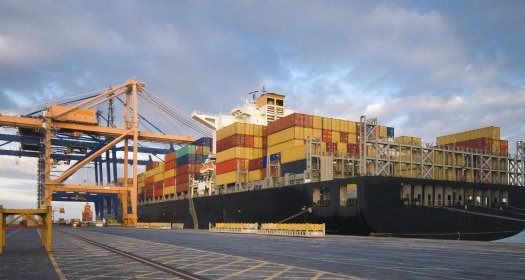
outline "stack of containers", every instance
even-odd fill
[[[176,151],[173,152],[166,155],[165,154],[164,171],[164,196],[170,195],[174,195],[175,191],[176,179],[175,180],[176,172]]]
[[[146,165],[146,171],[144,174],[145,178],[145,193],[144,198],[149,199],[163,195],[163,173],[164,169],[163,165],[159,162],[151,162]]]
[[[487,127],[458,133],[437,137],[436,141],[437,147],[452,148],[458,147],[474,149],[484,153],[488,153],[496,155],[508,155],[508,140],[500,140],[500,128],[493,126]]]
[[[207,159],[211,152],[212,141],[211,138],[203,137],[180,149],[176,153],[176,161],[175,165],[176,170],[174,176],[176,173],[175,180],[176,185],[175,192],[178,193],[185,193],[189,191],[190,178],[198,178],[200,174],[200,170],[202,165]]]
[[[322,150],[326,155],[349,156],[359,157],[358,134],[358,123],[352,121],[329,118],[323,118],[323,129]],[[385,138],[386,136],[386,126],[385,129]]]
[[[216,185],[225,185],[235,183],[238,179],[243,182],[257,180],[261,180],[263,171],[262,158],[266,153],[266,147],[265,126],[259,125],[240,123],[236,122],[217,131],[216,179],[215,180]],[[240,170],[245,170],[249,171],[248,178],[237,178],[237,174],[238,166]],[[250,160],[254,160],[250,166]]]

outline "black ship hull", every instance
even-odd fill
[[[367,235],[374,234],[404,237],[444,239],[479,240],[497,240],[517,234],[525,228],[525,188],[504,185],[500,185],[374,176],[368,176],[296,185],[239,192],[209,196],[194,197],[193,200],[199,228],[204,229],[217,222],[242,222],[277,223],[286,220],[287,223],[325,223],[327,232],[335,234]],[[139,222],[161,222],[184,223],[185,228],[194,228],[189,201],[186,199],[140,204],[138,208]]]

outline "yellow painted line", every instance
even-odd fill
[[[51,252],[49,252],[48,255],[51,262],[60,280],[68,280],[62,272],[59,266]],[[40,230],[36,230],[40,238],[41,237],[41,233]]]
[[[264,279],[269,280],[276,278],[277,277],[278,277],[286,272],[291,270],[294,267],[290,266],[287,266],[286,268],[278,272],[267,278]]]
[[[324,273],[322,272],[317,273],[314,277],[310,278],[313,280],[316,280],[320,278]]]
[[[228,279],[228,278],[236,276],[244,273],[255,269],[264,265],[268,264],[268,262],[261,262],[261,263],[255,266],[253,266],[249,268],[242,270],[239,271],[235,273],[219,278],[220,280],[224,279]]]

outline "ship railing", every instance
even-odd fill
[[[217,223],[214,225],[209,223],[209,232],[234,233],[245,233],[263,235],[295,236],[300,237],[325,237],[325,224],[312,224],[308,223],[300,224],[265,223],[260,224],[256,223]]]

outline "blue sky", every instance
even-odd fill
[[[509,140],[512,148],[515,141],[525,138],[525,37],[523,33],[525,6],[524,1],[10,1],[0,0],[0,111],[116,85],[134,77],[145,82],[149,89],[188,113],[195,109],[216,113],[228,111],[251,91],[263,88],[287,95],[287,105],[299,112],[356,120],[363,114],[379,117],[380,123],[396,127],[396,135],[419,135],[429,142],[435,141],[435,136],[491,125],[502,127],[502,137]],[[33,182],[36,177],[28,162],[16,178]],[[2,166],[0,176],[12,179],[10,166]],[[0,197],[7,196],[7,186],[0,186]],[[32,184],[27,190],[28,196],[35,191]],[[2,155],[0,162],[10,161]]]

